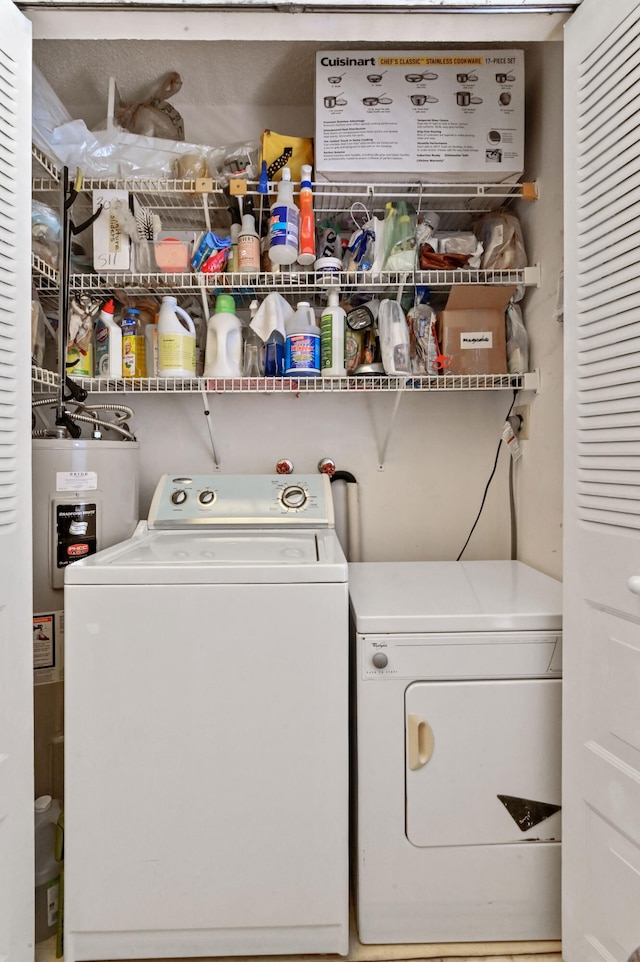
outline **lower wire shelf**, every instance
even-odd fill
[[[342,378],[308,377],[247,377],[223,379],[191,378],[73,378],[78,385],[93,394],[133,394],[144,393],[155,394],[178,393],[287,394],[320,393],[405,392],[525,390],[537,391],[539,384],[538,371],[521,374],[471,374],[463,375],[449,374],[426,376],[350,376]],[[37,367],[32,367],[32,382],[35,392],[42,393],[59,388],[59,377],[57,373]]]

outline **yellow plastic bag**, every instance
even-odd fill
[[[263,132],[261,140],[261,157],[267,164],[269,181],[281,180],[281,171],[284,166],[288,166],[291,171],[291,180],[298,183],[301,179],[301,165],[306,164],[313,165],[314,156],[312,139],[282,135],[268,129]]]

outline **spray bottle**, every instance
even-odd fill
[[[339,304],[339,290],[333,289],[329,291],[327,308],[322,312],[320,328],[321,332],[321,373],[323,377],[345,377],[347,373],[346,368],[345,338],[346,312]]]
[[[282,178],[279,183],[276,201],[271,208],[269,233],[270,239],[269,256],[273,265],[289,265],[294,263],[298,257],[299,212],[293,200],[293,185],[291,181],[291,173],[289,167],[283,167],[282,172]]]
[[[304,266],[313,264],[316,258],[315,225],[311,177],[312,169],[310,165],[301,165],[301,180],[299,200],[300,210],[299,251],[297,260],[299,264]]]
[[[237,248],[238,268],[239,272],[256,273],[260,271],[261,262],[260,239],[256,230],[253,209],[245,205],[241,229],[238,235]]]
[[[95,377],[101,377],[121,378],[122,374],[122,330],[114,318],[114,303],[112,298],[103,305],[94,329],[95,337]]]

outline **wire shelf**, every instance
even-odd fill
[[[299,294],[306,290],[323,291],[336,288],[342,291],[380,291],[407,286],[422,285],[432,288],[445,288],[455,285],[514,285],[539,286],[540,272],[538,265],[517,270],[467,270],[398,272],[322,273],[299,271],[292,272],[228,273],[209,274],[195,273],[152,273],[140,274],[129,272],[92,273],[72,274],[70,278],[70,290],[74,292],[99,292],[115,288],[123,288],[132,294],[165,294],[171,291],[191,292],[225,290],[231,289],[238,294],[268,293],[273,290]]]
[[[38,282],[43,281],[42,288],[47,290],[58,287],[59,283],[59,272],[37,255],[32,253],[32,271],[36,276]]]
[[[273,394],[342,393],[353,394],[407,391],[411,392],[456,391],[537,390],[538,382],[537,372],[522,374],[411,376],[410,377],[372,376],[333,378],[316,377],[298,378],[287,377],[218,379],[194,378],[75,378],[75,382],[91,393],[100,394],[146,393],[151,394],[190,394],[203,392],[221,394]],[[34,366],[32,370],[32,382],[41,389],[57,389],[59,385],[58,374]]]

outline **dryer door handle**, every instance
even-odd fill
[[[417,714],[408,713],[407,718],[408,744],[408,759],[409,769],[413,771],[418,770],[429,762],[434,749],[434,737],[432,727]]]

